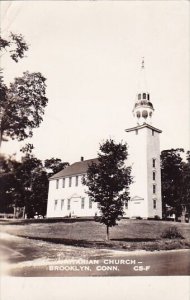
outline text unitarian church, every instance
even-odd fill
[[[125,130],[127,143],[129,146],[129,158],[126,165],[132,165],[132,170],[133,182],[130,186],[130,199],[124,208],[125,213],[124,217],[134,218],[138,217],[147,218],[153,218],[156,216],[162,218],[161,181],[160,162],[160,147],[159,136],[162,131],[156,128],[151,125],[152,115],[154,111],[153,105],[150,101],[150,95],[146,88],[145,79],[145,74],[144,61],[143,59],[141,69],[140,84],[134,106],[133,110],[133,114],[136,121],[136,126]],[[51,177],[49,181],[49,189],[47,209],[47,217],[64,217],[68,216],[85,217],[99,215],[97,203],[91,201],[85,192],[88,188],[82,184],[81,179],[85,175],[90,164],[97,161],[97,159],[84,160],[82,157],[81,160],[69,166]]]

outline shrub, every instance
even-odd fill
[[[163,238],[174,239],[178,238],[183,239],[184,239],[184,238],[181,233],[178,229],[177,227],[173,226],[168,228],[162,233],[161,237]]]

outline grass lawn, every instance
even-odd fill
[[[46,223],[46,221],[42,223],[24,222],[3,221],[1,223],[1,231],[30,239],[34,239],[59,244],[70,245],[79,247],[102,248],[120,249],[129,251],[136,250],[147,250],[151,251],[158,250],[185,249],[190,248],[190,224],[161,221],[143,220],[121,220],[118,225],[110,229],[110,241],[105,242],[106,229],[105,225],[99,223],[94,221],[85,221],[81,222],[76,219],[71,222],[63,222]],[[181,233],[184,238],[170,239],[166,239],[161,237],[162,234],[167,228],[175,226]]]

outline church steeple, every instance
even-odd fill
[[[138,87],[138,91],[135,102],[133,110],[133,114],[138,125],[147,124],[151,124],[151,120],[154,109],[152,104],[150,101],[150,95],[148,91],[147,86],[145,72],[145,65],[144,56],[142,59],[141,65],[139,82]]]

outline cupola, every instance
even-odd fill
[[[152,104],[150,101],[150,95],[147,88],[146,81],[145,71],[144,58],[142,60],[140,74],[140,78],[139,82],[138,91],[135,102],[133,110],[133,114],[136,121],[138,125],[141,125],[147,123],[147,124],[151,124],[152,116],[154,109]]]

